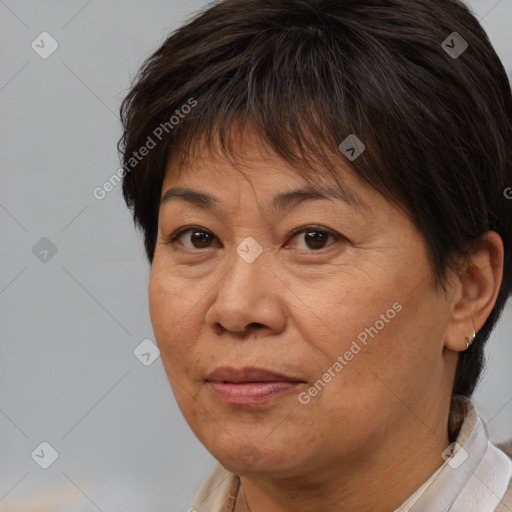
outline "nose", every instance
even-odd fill
[[[239,338],[246,338],[257,330],[261,335],[274,334],[284,331],[286,322],[284,285],[270,265],[269,259],[271,256],[264,251],[252,262],[247,261],[234,250],[227,264],[228,268],[217,283],[214,292],[211,304],[206,315],[206,324],[218,335],[227,332],[234,334]]]

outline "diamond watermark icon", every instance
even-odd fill
[[[262,457],[262,454],[258,448],[254,444],[249,442],[242,447],[238,453],[238,457],[245,465],[252,466]]]
[[[44,441],[37,446],[31,454],[32,459],[43,469],[48,469],[57,459],[59,455],[58,453],[48,442]]]
[[[45,31],[40,34],[32,41],[31,46],[34,51],[43,59],[49,58],[57,49],[59,45],[57,41],[47,32]]]
[[[160,356],[160,352],[157,346],[149,339],[144,339],[134,350],[133,352],[136,358],[145,366],[149,366]]]
[[[452,442],[441,454],[442,457],[452,469],[456,469],[464,463],[468,457],[468,453],[461,445],[456,442]]]
[[[42,237],[32,248],[32,252],[42,263],[46,263],[52,259],[58,251],[57,247],[51,240],[46,237]]]
[[[469,46],[466,40],[456,32],[452,32],[443,42],[441,45],[444,50],[454,59],[458,58]]]
[[[257,258],[263,251],[263,249],[259,243],[255,239],[251,237],[247,237],[240,243],[236,249],[236,252],[243,258],[246,263],[250,263],[254,262]]]
[[[350,134],[339,146],[340,153],[343,153],[348,160],[353,161],[357,159],[365,150],[365,146],[363,142],[353,134]]]

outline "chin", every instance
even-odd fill
[[[228,434],[221,440],[217,439],[212,443],[213,449],[210,449],[207,443],[205,446],[215,459],[217,459],[223,467],[236,474],[243,476],[260,473],[266,473],[271,472],[274,474],[283,472],[287,473],[300,462],[290,459],[296,456],[298,452],[285,448],[291,444],[282,441],[276,438],[274,446],[268,442],[252,441],[246,436],[236,439]]]

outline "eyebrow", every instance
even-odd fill
[[[360,197],[349,190],[325,185],[316,184],[311,186],[283,192],[274,197],[271,204],[271,209],[275,211],[281,211],[289,208],[293,208],[306,201],[311,200],[320,200],[325,199],[330,200],[337,199],[357,209],[362,209],[366,208],[366,204]],[[160,201],[160,206],[174,199],[180,199],[196,206],[218,212],[222,211],[219,200],[213,196],[204,192],[184,187],[173,187],[165,192]]]

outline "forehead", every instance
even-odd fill
[[[247,128],[242,132],[235,132],[228,152],[223,152],[218,141],[208,145],[202,145],[197,141],[192,150],[185,155],[179,152],[171,153],[168,160],[161,193],[161,205],[170,203],[173,199],[178,198],[204,208],[221,210],[220,203],[226,199],[242,196],[246,193],[255,193],[266,202],[271,210],[279,210],[288,208],[308,199],[322,199],[339,200],[357,209],[366,209],[368,205],[362,193],[368,186],[361,182],[339,154],[336,177],[320,166],[311,169],[304,164],[298,167],[279,156],[260,139],[251,128]]]
[[[246,194],[253,194],[264,200],[267,209],[273,212],[283,212],[310,200],[321,200],[338,201],[357,210],[365,210],[367,205],[360,195],[347,187],[338,184],[319,181],[315,182],[293,179],[286,175],[267,168],[264,173],[255,171],[253,175],[257,179],[252,179],[246,173],[242,176],[235,170],[239,177],[226,175],[234,172],[226,169],[216,174],[214,167],[189,170],[181,173],[179,179],[172,179],[172,176],[164,182],[160,203],[161,207],[179,200],[200,208],[223,214],[227,212],[224,203],[243,200]]]

